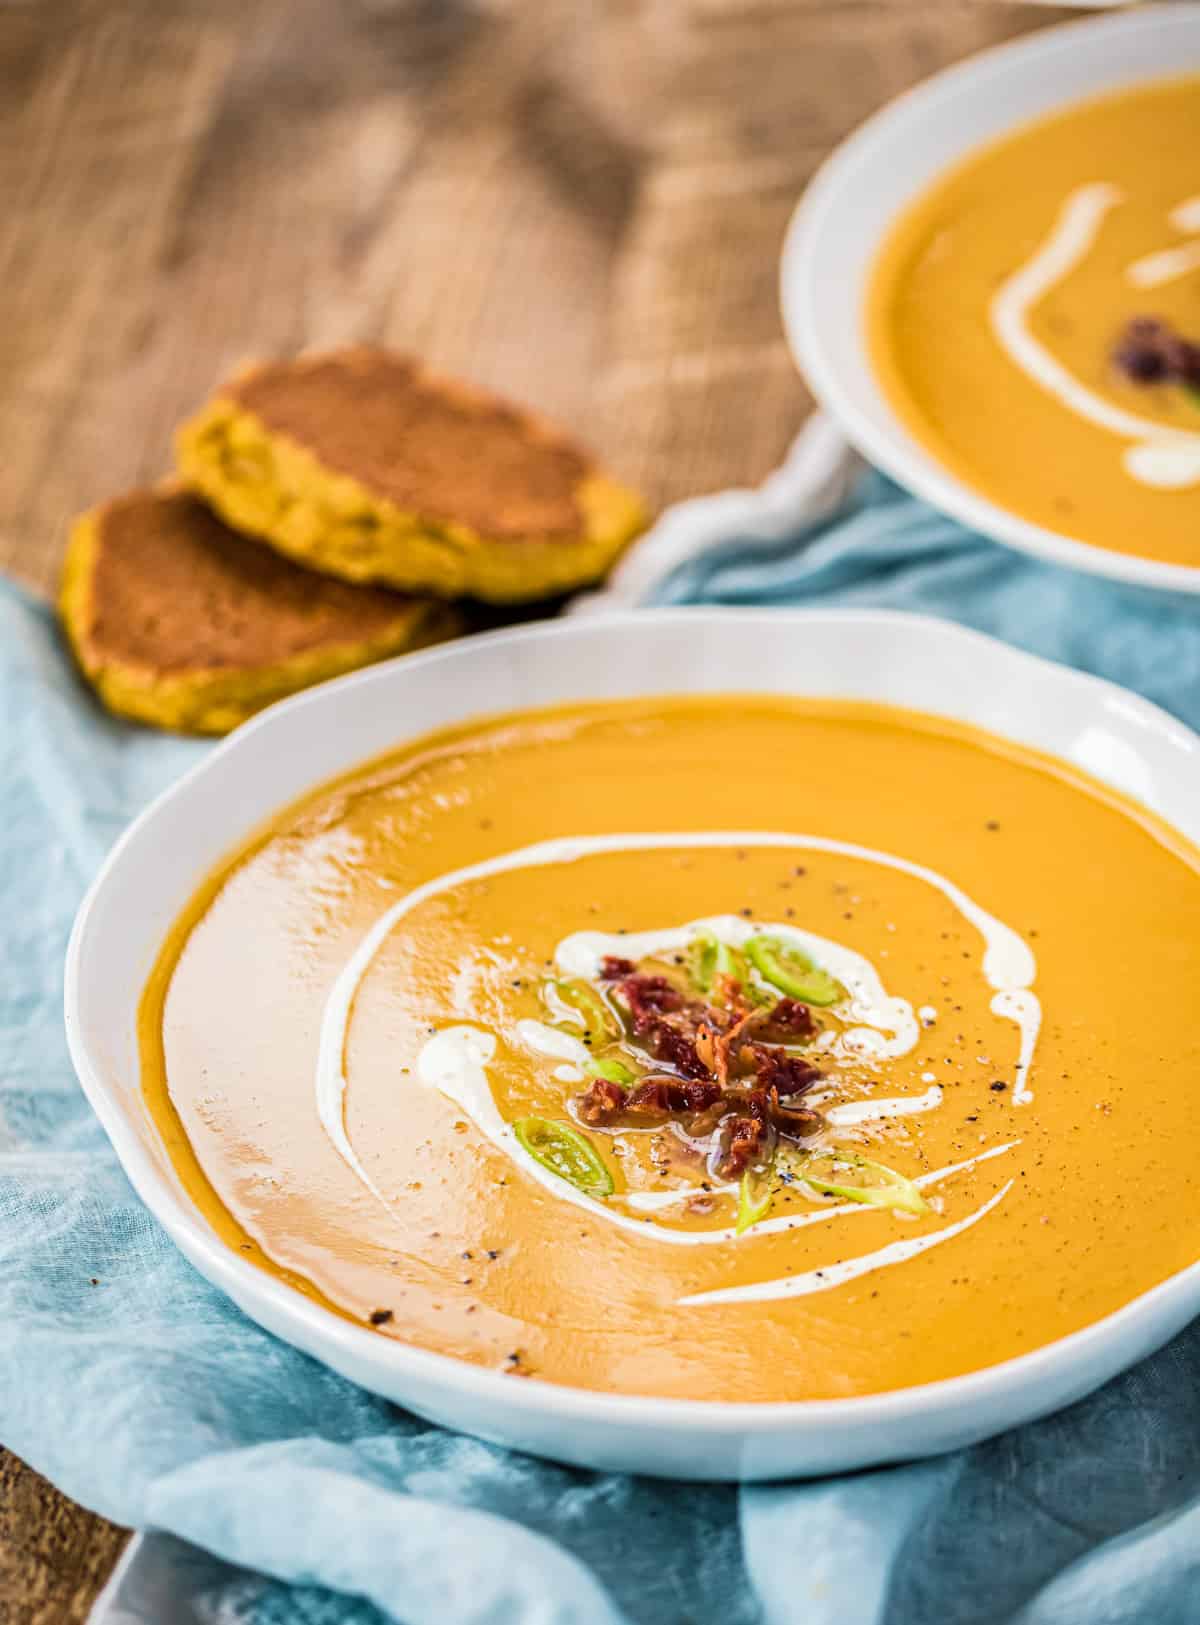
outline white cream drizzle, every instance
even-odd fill
[[[1163,440],[1135,445],[1128,448],[1123,457],[1123,465],[1128,473],[1144,485],[1163,490],[1187,488],[1200,481],[1200,436],[1195,446],[1184,442],[1185,437],[1179,436],[1179,443]]]
[[[937,1231],[897,1241],[862,1256],[764,1282],[707,1291],[682,1297],[678,1302],[682,1306],[773,1300],[807,1295],[833,1289],[853,1279],[905,1261],[952,1239],[983,1219],[1010,1191],[1013,1181],[1009,1180],[998,1192],[968,1216]]]
[[[537,1054],[569,1062],[580,1068],[586,1068],[591,1058],[590,1052],[581,1040],[554,1027],[533,1019],[521,1019],[515,1024],[514,1034],[522,1044]]]
[[[826,1120],[835,1127],[849,1126],[927,1112],[935,1109],[942,1103],[943,1090],[935,1085],[919,1096],[868,1100],[832,1106],[825,1113]]]
[[[1181,231],[1200,231],[1200,194],[1183,201],[1172,210],[1168,217],[1172,226]]]
[[[895,855],[826,837],[755,831],[600,834],[547,841],[453,871],[417,887],[386,910],[368,931],[333,984],[323,1012],[315,1083],[318,1114],[333,1146],[362,1183],[390,1211],[388,1200],[367,1174],[349,1141],[345,1125],[345,1049],[354,997],[371,963],[397,922],[423,902],[450,889],[503,872],[568,863],[599,852],[736,846],[819,850],[862,859],[912,875],[939,890],[980,933],[984,941],[983,974],[995,991],[991,1009],[1017,1024],[1022,1040],[1012,1100],[1015,1105],[1031,1098],[1026,1081],[1040,1021],[1040,1004],[1030,988],[1037,967],[1025,941],[937,872]],[[842,1011],[861,1025],[846,1032],[858,1054],[903,1055],[916,1044],[920,1032],[908,1001],[888,996],[870,962],[849,949],[789,925],[750,923],[735,916],[719,916],[671,931],[619,936],[579,932],[558,945],[557,963],[571,974],[593,975],[605,951],[638,957],[689,941],[699,930],[710,930],[735,946],[762,929],[796,942],[839,978],[850,994]],[[494,1036],[464,1024],[435,1034],[423,1047],[416,1066],[420,1080],[460,1106],[482,1133],[549,1192],[623,1229],[673,1245],[717,1245],[736,1240],[735,1230],[679,1231],[647,1224],[575,1189],[527,1154],[496,1106],[486,1071],[497,1048]],[[929,1237],[901,1242],[859,1261],[732,1291],[761,1298],[821,1290],[939,1243],[977,1221],[1006,1192],[1002,1191],[974,1215]],[[518,1022],[516,1038],[537,1052],[564,1061],[563,1072],[585,1065],[590,1055],[581,1041],[537,1021]],[[843,1123],[935,1108],[942,1091],[931,1088],[926,1094],[841,1108]],[[762,1220],[754,1234],[771,1234],[871,1209],[860,1204],[843,1204]],[[648,1212],[695,1195],[684,1191],[626,1193],[618,1200]],[[919,1186],[935,1183],[1013,1148],[1013,1141],[917,1179]],[[720,1292],[681,1302],[719,1301]]]
[[[687,1246],[721,1245],[738,1239],[734,1227],[690,1232],[651,1226],[620,1211],[614,1201],[643,1212],[671,1207],[699,1194],[732,1194],[737,1184],[714,1186],[711,1193],[694,1188],[668,1192],[627,1192],[609,1202],[593,1198],[562,1179],[527,1154],[496,1106],[487,1072],[496,1050],[495,1036],[465,1024],[445,1029],[427,1039],[418,1059],[417,1074],[423,1084],[438,1091],[459,1106],[492,1144],[509,1156],[551,1194],[627,1231],[669,1244]],[[779,1216],[762,1220],[755,1228],[755,1235],[777,1234],[851,1212],[873,1211],[860,1203],[818,1207],[811,1213]],[[1014,1141],[986,1151],[967,1161],[937,1170],[913,1182],[920,1185],[940,1182],[1019,1143]]]
[[[699,1195],[737,1194],[739,1188],[736,1182],[712,1183],[707,1192],[692,1186],[663,1191],[632,1191],[621,1193],[612,1198],[640,1211],[655,1211],[680,1205]],[[768,1226],[773,1226],[776,1230],[802,1227],[852,1213],[875,1211],[869,1204],[844,1203],[825,1205],[808,1214],[787,1216],[781,1219],[762,1221],[755,1227],[755,1234],[770,1233]],[[1013,1140],[991,1148],[961,1162],[930,1171],[912,1181],[920,1190],[936,1185],[959,1173],[1007,1152],[1020,1144],[1021,1140]],[[724,1238],[735,1232],[721,1232]]]
[[[994,334],[1007,355],[1032,381],[1076,415],[1133,443],[1121,459],[1126,472],[1141,484],[1163,489],[1181,488],[1200,481],[1200,435],[1169,429],[1147,418],[1127,412],[1088,388],[1041,343],[1028,327],[1028,316],[1033,306],[1082,262],[1089,252],[1108,212],[1124,199],[1118,188],[1102,182],[1082,186],[1068,195],[1047,238],[1031,258],[1004,282],[991,301],[990,318]]]
[[[475,1027],[455,1026],[433,1035],[423,1047],[416,1067],[422,1083],[448,1097],[466,1113],[481,1133],[557,1199],[565,1200],[619,1228],[656,1242],[686,1246],[725,1245],[739,1240],[734,1227],[688,1232],[653,1225],[620,1211],[613,1203],[594,1199],[552,1173],[526,1152],[496,1106],[486,1071],[496,1051],[496,1037]],[[900,1262],[958,1233],[983,1216],[1011,1188],[1011,1180],[991,1201],[965,1220],[928,1236],[897,1242],[861,1259],[729,1290],[742,1302],[831,1289],[857,1274]],[[811,1212],[766,1218],[755,1225],[754,1236],[777,1234],[844,1217],[878,1211],[866,1204],[846,1203],[815,1207]],[[696,1188],[662,1192],[625,1192],[616,1200],[646,1214],[678,1205],[698,1195]],[[1013,1149],[1020,1141],[1009,1141],[961,1162],[934,1170],[913,1181],[920,1188],[928,1188]],[[720,1291],[679,1299],[681,1305],[733,1300]],[[724,1183],[703,1194],[731,1195],[737,1191],[737,1184]]]
[[[878,1059],[897,1058],[909,1052],[919,1040],[920,1030],[909,1001],[888,996],[872,963],[863,956],[838,943],[787,924],[751,922],[730,914],[701,919],[677,928],[629,934],[579,932],[567,937],[557,948],[555,957],[558,968],[567,976],[595,979],[605,956],[624,956],[637,960],[686,947],[705,932],[731,947],[741,947],[752,937],[765,931],[804,951],[845,986],[850,996],[842,1011],[848,1019],[862,1024],[843,1031],[831,1047],[833,1053],[849,1057]]]
[[[626,1192],[608,1202],[593,1198],[553,1173],[526,1152],[496,1106],[486,1071],[494,1057],[497,1043],[493,1035],[466,1025],[448,1028],[432,1036],[423,1047],[416,1067],[421,1082],[458,1104],[485,1137],[510,1157],[555,1197],[567,1201],[617,1227],[653,1241],[685,1246],[724,1245],[739,1239],[733,1226],[701,1231],[683,1231],[647,1225],[646,1220],[630,1217],[613,1204],[617,1202],[643,1213],[674,1207],[700,1194],[730,1195],[737,1192],[737,1184],[722,1183],[703,1193],[695,1187],[663,1192]],[[812,1212],[780,1215],[760,1221],[753,1230],[756,1236],[781,1233],[855,1213],[879,1211],[859,1202],[815,1207]],[[929,1172],[913,1182],[920,1188],[939,1184],[957,1174],[1008,1151],[1021,1142],[1015,1140],[988,1149],[967,1160]]]
[[[1012,1100],[1013,1105],[1027,1104],[1034,1097],[1027,1084],[1041,1021],[1041,1002],[1028,989],[1000,989],[989,1002],[992,1013],[1017,1023],[1021,1036],[1019,1054],[1014,1073],[1014,1086]]]
[[[399,921],[419,905],[455,887],[523,868],[556,866],[602,852],[739,847],[799,849],[822,851],[871,862],[908,874],[936,888],[980,932],[985,944],[982,967],[985,978],[996,993],[1029,989],[1037,968],[1031,948],[1016,932],[981,907],[952,882],[925,866],[895,855],[829,837],[763,831],[661,832],[562,837],[505,853],[427,881],[391,905],[370,928],[333,983],[322,1016],[315,1084],[318,1116],[341,1156],[363,1177],[346,1137],[344,1128],[345,1048],[351,1010],[358,987],[379,950]],[[731,920],[746,936],[764,928],[729,916],[717,916],[716,921]],[[640,940],[626,936],[614,938],[626,952]],[[1023,1035],[1031,1018],[1028,1012],[1017,1021]],[[810,934],[796,932],[799,941],[824,942]],[[595,939],[598,934],[581,933],[565,941]],[[1036,1009],[1036,996],[1030,995],[1029,1011]],[[780,935],[792,927],[772,927]]]
[[[588,1068],[591,1054],[581,1041],[550,1025],[533,1020],[521,1020],[516,1024],[515,1035],[527,1048],[540,1055],[559,1059],[563,1062],[552,1070],[555,1080],[566,1083],[581,1083]]]
[[[1147,289],[1160,286],[1200,268],[1200,240],[1187,243],[1152,253],[1132,262],[1126,269],[1125,278],[1134,286]]]

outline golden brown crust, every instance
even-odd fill
[[[232,531],[189,493],[137,491],[106,504],[94,514],[97,542],[92,571],[92,612],[85,634],[96,659],[113,658],[167,672],[264,666],[330,643],[358,642],[412,621],[421,606],[383,589],[351,586],[306,571],[267,548]]]
[[[584,526],[577,490],[593,468],[587,454],[560,431],[532,414],[458,381],[433,374],[411,357],[360,347],[292,361],[263,362],[246,370],[221,391],[267,428],[306,448],[328,471],[349,476],[375,495],[434,524],[461,524],[495,539],[578,538]]]
[[[155,724],[189,731],[222,732],[282,695],[379,658],[453,634],[458,620],[446,606],[315,576],[231,530],[186,492],[142,489],[107,504],[78,520],[69,545],[61,601],[62,620],[82,670],[111,709]]]
[[[436,377],[411,359],[360,349],[252,367],[224,386],[177,434],[180,475],[230,524],[320,572],[353,582],[377,582],[403,591],[508,603],[533,601],[565,593],[600,578],[646,520],[637,495],[609,479],[562,433],[532,415],[460,383]]]

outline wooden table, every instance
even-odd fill
[[[762,478],[780,458],[808,406],[782,338],[776,295],[778,248],[797,194],[828,149],[872,108],[949,60],[1062,15],[1029,5],[927,0],[124,0],[31,0],[0,6],[0,251],[5,301],[0,343],[0,566],[42,593],[52,593],[67,522],[78,509],[166,470],[171,429],[235,360],[359,338],[395,343],[533,403],[573,425],[655,502]],[[12,1457],[0,1454],[0,1625],[82,1620],[125,1535],[72,1505]]]

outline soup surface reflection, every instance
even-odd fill
[[[342,1314],[397,1339],[517,1375],[624,1393],[760,1400],[866,1394],[962,1373],[1032,1349],[1095,1321],[1195,1259],[1200,1196],[1185,1159],[1200,1129],[1194,992],[1200,901],[1196,854],[1148,815],[1066,766],[962,726],[881,707],[732,696],[623,702],[501,717],[420,740],[291,806],[210,879],[173,931],[145,994],[141,1022],[145,1093],[189,1192],[229,1245]]]
[[[879,256],[868,301],[869,342],[880,381],[908,429],[950,470],[990,499],[1028,520],[1103,548],[1177,564],[1200,564],[1200,76],[1149,85],[1075,106],[988,145],[950,170],[904,213]]]

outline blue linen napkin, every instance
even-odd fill
[[[61,1025],[61,965],[72,913],[120,827],[206,747],[125,727],[101,715],[70,672],[48,613],[7,591],[0,601],[0,1439],[78,1500],[121,1523],[168,1532],[110,1600],[109,1625],[196,1621],[302,1625],[791,1625],[1194,1625],[1200,1618],[1200,1321],[1157,1356],[1063,1414],[938,1461],[797,1485],[746,1488],[679,1485],[564,1469],[435,1428],[355,1388],[256,1328],[189,1267],[135,1198],[72,1076]],[[1041,565],[969,534],[873,476],[850,516],[791,537],[735,538],[680,565],[654,588],[657,602],[860,604],[938,612],[1129,685],[1200,726],[1200,602],[1130,589]]]

